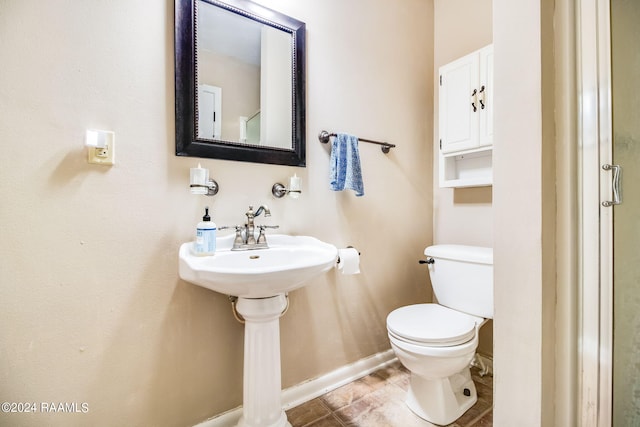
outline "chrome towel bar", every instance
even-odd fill
[[[386,154],[389,153],[390,149],[396,147],[396,145],[385,142],[381,142],[362,138],[358,138],[358,141],[380,145],[382,152]],[[335,137],[337,133],[330,133],[324,130],[319,133],[318,138],[321,143],[325,144],[329,142],[331,137]]]

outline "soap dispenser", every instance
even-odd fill
[[[202,221],[197,224],[196,239],[194,243],[194,254],[201,256],[214,255],[216,248],[216,224],[212,221],[209,215],[209,208],[205,207],[205,214],[202,219]]]

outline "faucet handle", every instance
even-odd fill
[[[242,231],[243,227],[239,225],[235,225],[235,236],[233,246],[235,247],[239,247],[244,244],[244,241],[242,235]]]
[[[259,235],[256,244],[266,244],[266,240],[265,229],[269,228],[272,229],[276,229],[280,227],[277,225],[273,226],[265,225],[260,225],[258,226],[259,230]]]

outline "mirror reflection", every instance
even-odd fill
[[[306,126],[305,111],[305,23],[248,0],[175,0],[175,107],[176,155],[295,166],[304,167]]]
[[[221,141],[290,150],[294,148],[292,130],[293,108],[292,94],[293,86],[293,45],[290,33],[201,0],[197,0],[198,4],[196,32],[197,36],[197,72],[196,135],[197,139]]]

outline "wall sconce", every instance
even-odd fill
[[[192,194],[200,194],[204,195],[213,196],[217,194],[219,190],[218,183],[214,180],[209,178],[209,170],[205,168],[202,168],[199,163],[197,168],[190,168],[190,189]]]
[[[300,178],[295,173],[294,176],[290,177],[289,188],[287,189],[283,184],[279,183],[275,183],[272,188],[272,193],[274,197],[279,198],[285,197],[283,195],[289,194],[290,197],[296,199],[300,196],[301,192],[301,182]]]

